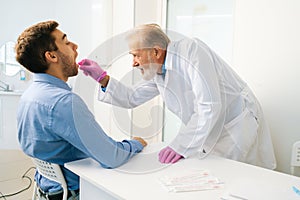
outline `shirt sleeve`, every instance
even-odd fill
[[[58,102],[54,110],[53,122],[52,126],[56,133],[73,145],[75,147],[100,163],[104,168],[115,168],[127,162],[133,156],[142,151],[143,145],[139,142],[135,140],[124,140],[121,142],[116,141],[110,137],[105,133],[81,98],[77,94],[70,93],[70,95],[66,95]],[[102,117],[107,117],[104,113]]]

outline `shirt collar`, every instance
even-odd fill
[[[162,66],[162,75],[165,76],[166,72],[165,61],[164,62]]]
[[[178,51],[176,48],[176,42],[172,42],[172,41],[168,44],[165,60],[164,62],[166,70],[172,70],[173,63],[174,57],[174,56],[178,55]]]
[[[42,82],[49,83],[49,84],[57,86],[57,87],[65,89],[71,91],[71,89],[68,85],[67,83],[60,79],[48,74],[44,73],[35,73],[33,76],[33,81],[36,82]]]

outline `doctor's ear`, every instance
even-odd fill
[[[45,52],[45,57],[47,61],[52,62],[57,62],[57,56],[52,52],[49,51]]]
[[[153,49],[154,56],[158,58],[161,56],[161,50],[162,50],[159,46],[155,46]]]

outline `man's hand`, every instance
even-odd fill
[[[80,65],[79,69],[82,70],[85,75],[90,76],[95,80],[98,82],[99,82],[105,77],[107,73],[94,61],[89,59],[82,59],[78,64]]]
[[[159,154],[159,161],[162,163],[176,163],[179,159],[183,158],[183,156],[175,152],[172,148],[168,147],[167,147],[163,149],[162,149]]]
[[[144,147],[147,146],[147,142],[143,139],[140,137],[133,137],[133,140],[136,140],[140,142]]]

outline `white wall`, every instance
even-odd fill
[[[85,56],[95,48],[101,40],[106,34],[106,20],[105,18],[107,6],[102,7],[106,0],[87,0],[83,1],[79,0],[52,0],[51,2],[44,0],[28,0],[24,1],[20,0],[0,0],[0,8],[1,6],[0,19],[1,29],[0,44],[11,40],[15,41],[20,33],[26,28],[38,22],[52,19],[58,21],[60,24],[59,28],[68,34],[69,39],[73,41],[79,45],[80,56]]]
[[[79,45],[78,51],[79,53],[78,60],[86,56],[101,42],[108,37],[107,31],[109,27],[110,23],[108,23],[107,15],[111,12],[108,8],[107,4],[108,0],[87,0],[83,1],[79,0],[54,0],[50,2],[45,0],[28,0],[24,1],[18,0],[0,0],[0,5],[1,9],[0,16],[1,33],[0,40],[0,45],[1,45],[8,41],[16,41],[20,33],[26,28],[40,21],[55,20],[60,24],[58,28],[65,32],[70,40]]]
[[[300,78],[300,58],[299,54],[300,40],[300,11],[300,0],[244,0],[242,1],[236,1],[235,16],[234,46],[233,59],[236,70],[247,82],[254,91],[261,103],[267,120],[270,126],[274,146],[277,159],[277,170],[289,173],[291,150],[292,145],[295,141],[300,140],[300,127],[299,123],[300,115]]]

